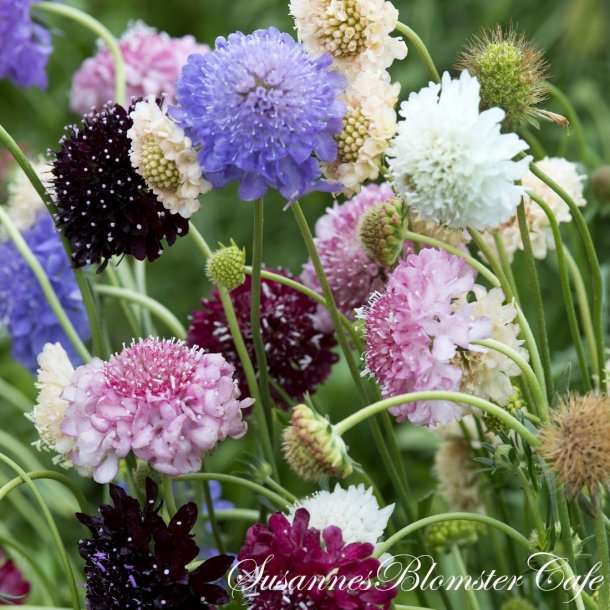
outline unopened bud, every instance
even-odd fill
[[[390,266],[395,263],[402,250],[405,216],[402,202],[397,198],[392,198],[384,202],[374,205],[365,212],[360,220],[359,233],[361,244],[368,257],[382,266]]]
[[[244,269],[245,261],[245,249],[239,249],[232,239],[230,246],[221,248],[214,252],[208,260],[206,272],[208,277],[213,283],[224,287],[231,291],[243,284],[245,280],[245,273]]]

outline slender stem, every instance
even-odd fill
[[[546,152],[543,146],[539,140],[529,129],[525,127],[521,127],[520,134],[522,137],[528,144],[536,160],[540,160],[546,157]]]
[[[123,312],[132,332],[134,337],[141,336],[142,332],[131,305],[122,298],[120,301]],[[121,288],[121,285],[117,276],[118,274],[110,266],[106,269],[105,273],[113,287]]]
[[[604,520],[603,503],[601,493],[597,492],[593,495],[592,500],[595,518],[595,536],[599,558],[601,565],[601,574],[603,577],[603,581],[600,592],[599,603],[599,610],[609,610],[610,606],[610,561],[608,541]]]
[[[115,70],[115,101],[121,105],[125,105],[126,89],[126,83],[123,57],[117,40],[105,26],[89,15],[69,5],[52,2],[41,2],[34,5],[34,9],[50,13],[57,14],[66,17],[90,30],[97,36],[103,40],[112,56]]]
[[[455,512],[429,516],[419,520],[406,526],[377,547],[375,552],[375,556],[379,557],[404,538],[419,530],[427,527],[436,523],[460,520],[478,522],[495,528],[501,531],[513,539],[529,551],[530,545],[528,538],[507,524],[494,518],[482,514],[463,512]]]
[[[451,551],[451,554],[458,568],[461,575],[466,578],[468,574],[462,555],[458,546],[453,544]],[[464,593],[465,597],[468,602],[469,610],[481,610],[475,594],[471,587],[465,587]]]
[[[493,235],[494,241],[498,252],[498,256],[502,269],[506,276],[516,301],[520,303],[517,287],[511,264],[509,260],[505,245],[499,232],[494,232]]]
[[[529,280],[534,307],[536,315],[536,325],[538,337],[538,342],[546,384],[547,396],[553,395],[553,386],[551,370],[551,358],[545,316],[543,299],[536,266],[536,261],[534,255],[529,232],[523,200],[517,208],[517,215],[524,251],[525,259],[528,271]]]
[[[540,515],[539,507],[534,494],[530,483],[520,467],[517,467],[516,472],[518,477],[529,507],[529,512],[533,517],[539,540],[543,540],[546,532],[543,520]]]
[[[270,394],[268,368],[265,348],[262,334],[261,321],[261,270],[263,262],[264,216],[264,202],[262,198],[254,202],[253,248],[252,259],[251,290],[251,314],[250,318],[252,339],[256,360],[261,401],[262,407],[265,413],[265,423],[268,428],[268,433],[273,439],[273,420],[271,408],[271,398]]]
[[[218,519],[225,520],[243,520],[253,522],[257,522],[259,518],[259,511],[248,509],[220,509],[215,511],[215,515]],[[202,515],[203,520],[208,520],[208,514]]]
[[[142,305],[144,307],[165,324],[175,337],[182,340],[186,338],[187,331],[175,315],[166,307],[154,299],[146,295],[138,293],[127,288],[117,287],[100,284],[95,286],[95,290],[99,294],[117,297],[117,298]]]
[[[556,493],[558,512],[561,529],[561,539],[568,556],[567,555],[568,562],[572,565],[576,566],[576,561],[572,535],[572,529],[570,521],[570,517],[568,508],[568,504],[563,496],[563,489],[557,489]]]
[[[18,409],[24,413],[31,411],[32,407],[32,401],[20,390],[1,378],[0,379],[0,396],[7,401],[13,404]]]
[[[216,510],[213,501],[210,488],[210,481],[204,479],[201,483],[207,512],[206,516],[209,521],[218,550],[221,554],[225,554],[225,547],[216,517]]]
[[[598,366],[596,372],[600,381],[603,377],[604,349],[603,291],[603,280],[598,258],[593,241],[585,220],[579,207],[566,191],[534,164],[530,164],[530,171],[564,200],[568,206],[582,239],[590,269],[593,289],[592,293],[593,321],[595,332],[597,350]]]
[[[146,261],[134,260],[134,274],[138,293],[142,295],[148,295],[146,275]],[[158,334],[151,317],[151,311],[145,307],[142,311],[142,322],[146,335],[151,336],[157,336]]]
[[[271,488],[277,492],[289,501],[289,502],[294,503],[298,502],[299,498],[286,489],[270,477],[268,477],[264,482]]]
[[[15,226],[3,207],[0,207],[0,223],[4,225],[9,236],[35,276],[51,308],[55,314],[66,335],[73,345],[78,353],[84,361],[88,361],[91,357],[88,351],[64,310],[54,289],[42,266],[27,244],[25,240]]]
[[[398,22],[396,28],[400,33],[404,35],[407,39],[416,49],[430,76],[435,82],[439,83],[441,79],[433,60],[425,44],[415,31],[405,24]]]
[[[176,476],[175,481],[204,481],[215,480],[223,483],[236,484],[246,488],[268,499],[278,506],[283,509],[289,507],[289,502],[281,496],[261,485],[249,480],[232,475],[217,473],[193,473]]]
[[[583,385],[586,392],[591,388],[589,373],[574,304],[566,261],[566,256],[558,223],[549,205],[540,197],[534,193],[529,192],[528,195],[543,211],[548,218],[553,234],[562,288],[568,321],[572,337],[576,350],[583,379]],[[597,355],[594,343],[591,355],[593,363]],[[586,314],[588,317],[589,313],[587,308]]]
[[[177,512],[177,507],[173,487],[173,481],[172,477],[167,476],[163,476],[162,481],[162,486],[164,498],[166,504],[170,519],[174,517]]]

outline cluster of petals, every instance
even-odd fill
[[[474,273],[463,259],[438,249],[428,248],[409,255],[400,262],[390,276],[384,292],[373,295],[368,306],[360,310],[359,317],[363,318],[366,334],[365,373],[373,375],[380,385],[384,396],[389,397],[410,392],[432,390],[459,391],[462,375],[461,368],[453,362],[459,350],[477,350],[473,342],[490,337],[492,324],[488,318],[475,315],[474,307],[467,303],[457,306],[457,300],[474,289]],[[418,425],[434,426],[447,423],[462,416],[462,409],[453,402],[442,400],[425,400],[392,407],[390,411],[400,422],[408,420]]]

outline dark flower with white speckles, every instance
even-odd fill
[[[84,117],[82,127],[70,126],[60,142],[61,148],[55,155],[52,169],[58,216],[58,224],[69,240],[73,251],[73,263],[76,267],[99,263],[102,270],[112,256],[131,255],[140,260],[155,260],[163,251],[163,239],[171,246],[178,236],[186,234],[188,230],[188,221],[180,216],[168,212],[132,166],[129,155],[131,142],[126,134],[133,124],[129,111],[118,105],[108,105],[99,112],[92,112]]]
[[[214,582],[224,576],[234,560],[232,556],[220,555],[207,560],[190,573],[186,566],[198,557],[199,549],[190,532],[196,521],[198,510],[194,503],[188,503],[180,508],[168,525],[159,514],[161,504],[157,502],[158,487],[150,478],[146,480],[146,502],[144,508],[120,487],[111,484],[110,494],[115,506],[106,505],[100,506],[100,516],[89,516],[77,512],[77,518],[92,531],[93,537],[79,541],[80,555],[86,560],[86,600],[88,610],[147,610],[167,608],[173,610],[206,610],[212,606],[227,604],[229,596],[223,588]]]

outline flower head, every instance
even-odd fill
[[[28,265],[11,241],[0,242],[0,324],[7,329],[12,341],[12,357],[35,375],[37,368],[37,356],[47,342],[59,342],[64,346],[73,361],[80,362],[80,358],[49,304],[38,281]],[[48,277],[64,309],[82,340],[89,339],[89,326],[81,295],[60,238],[50,215],[43,211],[37,215],[35,224],[23,232],[23,237]]]
[[[342,98],[347,107],[347,112],[343,120],[343,129],[336,137],[338,148],[337,160],[324,166],[326,177],[341,183],[343,192],[348,195],[352,195],[359,191],[361,184],[368,180],[374,180],[378,178],[383,155],[396,131],[397,119],[395,109],[398,99],[400,87],[397,83],[391,84],[388,73],[372,74],[364,72],[351,81],[345,94]]]
[[[169,524],[165,523],[159,514],[161,505],[158,501],[158,488],[150,478],[146,483],[146,498],[144,508],[120,487],[111,484],[110,493],[114,506],[104,505],[100,507],[100,516],[89,516],[77,512],[78,520],[90,529],[93,537],[79,541],[80,555],[85,561],[87,607],[120,610],[131,608],[142,610],[155,607],[179,610],[207,610],[217,604],[225,604],[230,600],[227,592],[215,582],[227,572],[233,560],[233,556],[221,555],[209,559],[190,573],[186,566],[198,557],[199,549],[190,532],[197,520],[197,506],[190,502],[180,508]]]
[[[127,99],[165,94],[169,103],[174,101],[176,80],[189,55],[196,53],[203,54],[209,51],[209,46],[198,43],[192,36],[173,38],[163,32],[158,32],[141,22],[136,22],[123,35],[119,41],[119,45],[125,64],[125,73],[127,84]],[[104,45],[100,43],[100,48],[95,56],[86,60],[74,75],[70,97],[71,109],[78,114],[85,114],[93,108],[100,108],[106,103],[114,99],[115,71],[112,55]]]
[[[458,304],[458,299],[474,288],[474,273],[463,260],[442,250],[427,248],[402,260],[391,274],[384,292],[373,296],[368,307],[362,309],[359,315],[364,321],[366,336],[365,362],[367,372],[374,376],[380,385],[384,396],[393,396],[413,391],[436,390],[459,390],[462,374],[460,368],[452,362],[459,349],[475,349],[471,342],[490,337],[491,323],[485,318],[476,316],[473,307],[468,304]],[[415,424],[433,426],[459,418],[462,412],[460,407],[448,401],[421,401],[393,407],[389,410],[402,422],[408,419]]]
[[[19,569],[11,559],[6,556],[4,552],[0,549],[0,604],[5,605],[20,605],[24,603],[24,598],[30,593],[30,583],[24,579],[23,575]]]
[[[466,70],[479,80],[481,87],[481,105],[483,109],[501,107],[506,113],[505,122],[509,125],[514,125],[539,118],[547,118],[543,111],[535,107],[549,96],[544,87],[544,82],[548,75],[548,67],[540,50],[522,34],[519,35],[512,29],[505,33],[499,25],[492,29],[485,30],[475,37],[459,57],[457,65],[458,70]]]
[[[206,178],[218,189],[235,180],[240,182],[239,194],[242,199],[253,200],[262,197],[269,188],[276,189],[286,198],[292,200],[311,190],[332,190],[337,186],[320,180],[320,161],[331,162],[337,158],[337,145],[334,135],[340,131],[345,108],[337,98],[345,88],[344,77],[330,69],[331,59],[328,55],[315,59],[288,35],[271,28],[248,35],[237,33],[217,39],[215,52],[190,56],[177,83],[177,96],[180,108],[175,112],[195,145],[201,147],[198,156]]]
[[[290,509],[290,518],[294,519],[296,512],[299,508],[305,508],[310,516],[310,526],[321,531],[331,526],[336,526],[340,528],[345,543],[364,542],[375,545],[382,537],[394,508],[394,504],[380,508],[371,488],[366,488],[361,484],[357,486],[351,485],[345,490],[338,483],[332,492],[326,491],[320,491],[294,504]]]
[[[540,454],[550,462],[551,468],[570,496],[574,496],[586,489],[591,494],[597,493],[599,486],[608,486],[610,482],[610,404],[607,397],[590,394],[583,397],[571,395],[567,401],[562,401],[558,409],[551,413],[551,422],[542,429],[540,435],[541,443]]]
[[[405,211],[402,203],[398,198],[393,198],[384,202],[379,203],[365,211],[360,220],[359,229],[359,236],[363,248],[369,258],[381,266],[390,267],[396,262],[403,250],[405,218]]]
[[[398,21],[398,11],[391,2],[383,0],[290,0],[290,12],[295,18],[299,38],[307,49],[317,56],[326,53],[331,55],[335,63],[350,79],[354,79],[363,72],[379,72],[389,67],[395,59],[404,59],[407,54],[407,47],[401,39],[389,36],[396,28]]]
[[[299,508],[291,521],[279,512],[270,517],[268,525],[256,524],[248,530],[245,541],[238,555],[240,571],[238,583],[243,585],[244,596],[251,610],[298,610],[308,608],[319,610],[335,610],[339,608],[348,608],[352,610],[389,610],[392,600],[397,594],[397,587],[373,583],[380,568],[380,561],[371,556],[374,550],[373,544],[360,542],[345,543],[341,528],[333,525],[321,531],[309,526],[310,517],[306,508]],[[359,576],[363,584],[372,579],[373,584],[366,590],[350,585],[350,579]],[[264,576],[286,586],[262,586],[261,572],[264,568]]]
[[[239,249],[233,240],[230,247],[222,246],[211,255],[208,259],[206,267],[206,273],[211,282],[224,287],[231,291],[242,285],[246,279],[244,268],[246,254],[244,249]]]
[[[129,254],[140,260],[155,260],[163,252],[162,239],[171,245],[179,235],[186,235],[189,223],[179,214],[170,214],[132,166],[130,159],[131,142],[126,133],[134,125],[128,111],[116,104],[85,116],[82,127],[69,126],[53,163],[54,186],[58,211],[58,224],[71,243],[73,254],[73,262],[76,267],[100,263],[103,269],[112,256]]]
[[[242,420],[242,409],[252,405],[252,399],[239,400],[239,391],[233,377],[234,368],[219,354],[204,352],[177,342],[148,338],[132,344],[106,362],[95,358],[88,364],[78,368],[61,396],[70,403],[60,429],[66,436],[74,438],[74,448],[68,456],[76,467],[86,474],[93,471],[96,482],[108,482],[117,474],[118,461],[131,451],[159,472],[173,476],[200,470],[202,455],[214,450],[218,443],[228,437],[241,438],[248,428]]]
[[[432,83],[418,92],[410,95],[407,101],[401,104],[400,114],[404,119],[398,123],[398,132],[388,153],[388,164],[396,190],[422,218],[432,218],[445,225],[456,228],[473,227],[480,230],[498,226],[513,216],[524,192],[524,188],[514,184],[526,174],[530,158],[513,161],[513,157],[527,148],[527,144],[514,134],[501,134],[500,127],[505,114],[503,110],[494,108],[479,112],[479,82],[465,71],[454,81],[447,72],[443,75],[441,84]]]
[[[0,39],[2,43],[0,50],[0,80],[7,78],[20,87],[28,88],[32,86],[36,86],[41,89],[46,89],[48,82],[46,71],[47,60],[52,50],[50,33],[46,28],[33,22],[30,15],[32,0],[0,0]]]
[[[316,330],[313,317],[317,309],[316,303],[309,297],[288,286],[263,278],[261,293],[261,321],[262,337],[266,350],[267,365],[270,377],[276,381],[293,400],[298,401],[308,392],[314,392],[317,386],[327,378],[338,356],[331,350],[336,344],[333,334]],[[236,375],[241,389],[245,392],[247,387],[246,378],[233,342],[217,288],[210,298],[203,300],[202,307],[194,312],[186,343],[210,351],[222,353],[237,370]],[[249,275],[243,284],[232,290],[231,296],[239,326],[251,359],[255,361],[250,318],[251,294],[251,279]],[[277,404],[287,408],[284,401],[277,393],[272,392]],[[291,277],[286,271],[278,271],[282,276]]]
[[[130,157],[132,164],[165,208],[172,213],[188,218],[201,207],[197,197],[211,189],[211,184],[204,180],[189,138],[185,136],[184,132],[167,114],[167,108],[159,106],[153,95],[147,99],[137,102],[130,114],[133,124],[126,134],[131,141]]]

